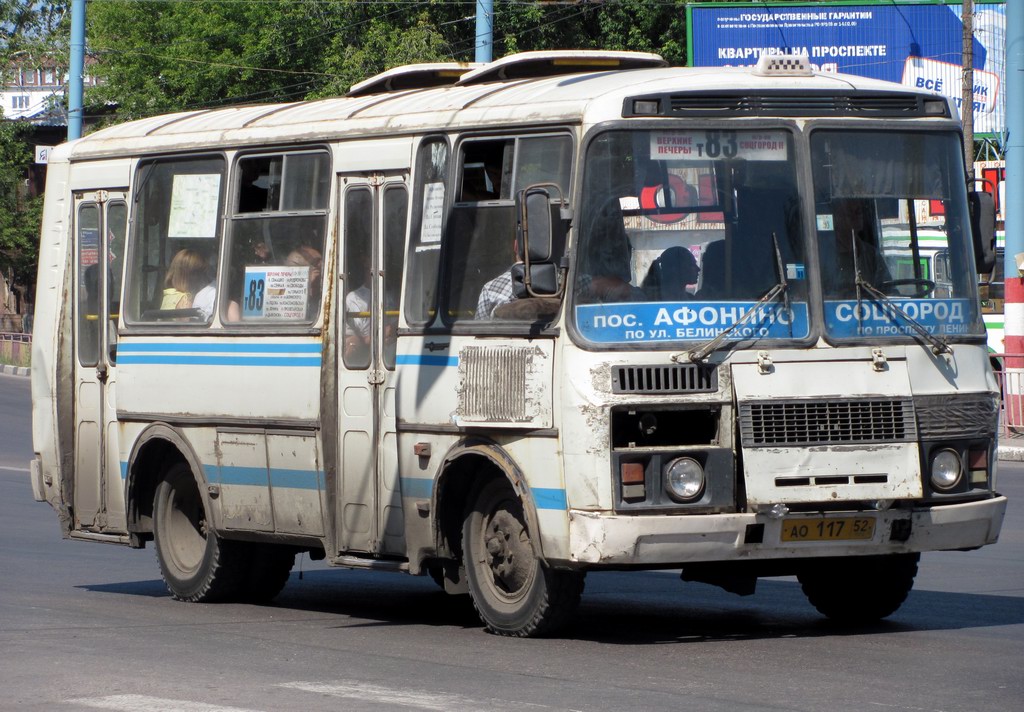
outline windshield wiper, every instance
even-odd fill
[[[745,323],[764,306],[774,301],[782,296],[785,310],[789,311],[790,305],[788,291],[789,287],[777,239],[775,232],[771,234],[775,256],[775,264],[779,281],[756,303],[746,310],[740,318],[727,328],[722,330],[712,339],[689,351],[672,354],[669,358],[674,362],[687,361],[693,363],[700,363],[706,360],[712,352],[718,349],[728,336]]]
[[[905,321],[919,336],[930,344],[935,355],[953,352],[947,341],[930,333],[922,324],[913,318],[896,302],[864,278],[860,270],[855,232],[851,230],[851,240],[855,274],[855,284],[858,307],[862,300],[861,290],[867,291],[868,295],[902,317]]]

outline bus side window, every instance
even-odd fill
[[[100,284],[99,233],[99,206],[95,203],[85,203],[80,206],[77,212],[78,268],[78,353],[79,363],[83,366],[96,366],[98,354],[100,314],[99,299]]]
[[[198,308],[203,288],[212,288],[219,252],[224,160],[220,157],[187,157],[141,162],[135,180],[136,215],[129,243],[129,266],[126,272],[124,308],[126,323],[157,323],[168,326],[209,323],[211,311]],[[186,262],[193,268],[187,280],[170,273],[172,263],[179,254],[179,264]]]
[[[345,366],[350,369],[366,368],[370,365],[372,325],[371,312],[373,308],[372,271],[373,212],[373,195],[370,189],[360,186],[346,192],[344,200],[344,282],[346,291],[343,303],[343,358]]]
[[[222,277],[220,309],[224,323],[266,324],[315,321],[319,313],[322,290],[323,259],[330,185],[330,158],[325,150],[241,156],[237,163],[237,178],[230,206],[228,261]]]
[[[446,232],[446,321],[508,319],[533,321],[536,315],[526,310],[497,310],[516,300],[511,272],[514,264],[522,261],[521,247],[516,241],[515,193],[531,185],[553,183],[559,186],[563,196],[567,196],[572,156],[572,138],[567,134],[494,139],[470,139],[460,145],[460,192]],[[555,246],[554,263],[560,257],[564,244]]]
[[[110,273],[108,315],[111,325],[111,329],[115,330],[120,313],[122,298],[122,276],[125,252],[127,227],[127,205],[120,201],[107,203],[105,227],[108,233],[108,258]],[[114,340],[110,340],[111,345],[109,357],[112,363],[116,361],[116,346]]]
[[[383,196],[383,338],[383,360],[386,368],[394,368],[395,364],[401,290],[404,264],[403,257],[409,198],[407,189],[403,184],[385,188]]]
[[[448,181],[447,177],[449,148],[445,137],[427,138],[420,144],[416,161],[413,194],[412,219],[411,223],[405,308],[408,322],[415,325],[425,325],[433,321],[436,311],[437,283],[441,238],[446,222],[445,210]]]

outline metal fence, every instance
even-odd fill
[[[27,333],[0,332],[0,364],[29,367],[31,358],[32,335]]]
[[[997,354],[993,356],[1004,366],[995,373],[1001,389],[1000,410],[1000,436],[1005,437],[1024,437],[1024,368],[1018,367],[1017,364],[1024,364],[1024,355],[1012,354]]]

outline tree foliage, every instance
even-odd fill
[[[42,197],[29,197],[26,184],[27,171],[35,157],[27,138],[32,126],[24,122],[4,120],[0,109],[0,271],[17,285],[28,286],[34,282],[38,248],[38,240],[42,209]],[[15,63],[21,66],[36,67],[62,43],[59,29],[64,19],[65,2],[37,2],[33,0],[0,0],[0,81]]]
[[[190,1],[92,0],[89,4],[88,33],[90,54],[97,60],[93,70],[104,82],[88,94],[93,105],[116,106],[116,120],[244,102],[287,101],[338,95],[362,79],[403,63],[443,61],[473,61],[475,49],[475,0],[399,0],[383,2],[360,0],[198,0]],[[672,64],[685,61],[685,2],[681,0],[619,0],[615,2],[498,2],[494,3],[494,57],[526,50],[574,48],[626,49],[661,53]]]
[[[26,170],[35,156],[23,137],[30,127],[20,122],[0,121],[0,270],[7,277],[13,276],[13,283],[24,285],[34,283],[38,248],[39,229],[42,210],[42,197],[29,198],[25,189]]]

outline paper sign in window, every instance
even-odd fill
[[[168,238],[215,238],[217,233],[219,195],[221,178],[219,174],[180,174],[174,176],[173,182],[168,229]]]
[[[309,293],[309,266],[273,266],[259,265],[246,268],[243,287],[242,306],[242,318],[248,320],[301,320],[306,318]]]
[[[441,242],[445,192],[445,185],[440,182],[424,184],[423,204],[420,241],[424,243]]]

